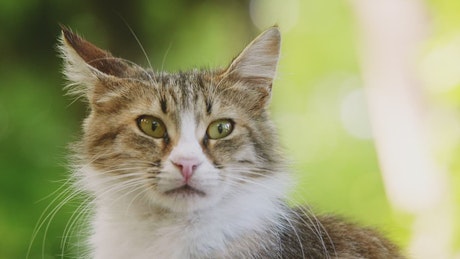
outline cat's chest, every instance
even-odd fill
[[[223,253],[225,244],[225,238],[232,234],[230,230],[225,228],[225,224],[219,224],[215,221],[211,221],[205,222],[199,219],[189,220],[163,220],[160,222],[156,222],[151,219],[142,221],[138,219],[135,224],[112,221],[106,219],[98,224],[93,240],[95,244],[99,244],[95,248],[95,258],[128,258],[133,259],[156,258],[160,259],[165,258],[171,259],[178,258],[210,258]]]
[[[225,239],[226,235],[233,231],[222,228],[222,225],[217,225],[216,222],[206,222],[200,221],[198,222],[175,222],[169,225],[159,227],[153,230],[155,232],[155,236],[150,245],[149,249],[151,253],[158,255],[158,258],[209,258],[213,255],[222,253],[225,249]]]

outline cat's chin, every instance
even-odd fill
[[[157,205],[174,212],[186,213],[190,212],[194,212],[202,210],[205,210],[214,206],[221,200],[221,195],[218,193],[209,190],[205,191],[199,189],[188,185],[184,185],[179,187],[172,189],[167,190],[157,194],[152,197],[151,201]]]
[[[180,197],[185,199],[188,197],[192,197],[196,195],[199,196],[203,197],[206,196],[206,193],[200,190],[189,185],[183,185],[183,186],[169,190],[163,193],[166,195],[173,196],[180,196]]]

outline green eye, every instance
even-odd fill
[[[211,139],[220,139],[225,137],[231,134],[233,130],[234,122],[229,119],[221,119],[211,123],[208,127],[207,132],[208,137]]]
[[[166,132],[166,128],[163,122],[159,119],[155,117],[146,115],[143,115],[137,119],[137,123],[140,130],[145,133],[145,134],[154,138],[161,138],[165,137]]]

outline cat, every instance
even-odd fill
[[[70,94],[83,97],[89,104],[89,114],[83,123],[83,137],[74,147],[75,153],[73,176],[76,180],[76,188],[88,193],[92,201],[91,232],[88,242],[89,252],[82,257],[99,259],[190,258],[404,258],[398,248],[374,230],[357,226],[334,216],[316,216],[305,207],[290,208],[287,204],[285,194],[292,184],[268,108],[280,53],[281,36],[278,27],[269,28],[252,41],[225,69],[205,70],[194,69],[187,72],[170,73],[143,68],[131,62],[116,57],[92,44],[63,26],[59,47],[64,65],[63,73],[69,82],[67,88]]]

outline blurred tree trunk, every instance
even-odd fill
[[[351,0],[356,12],[361,33],[361,61],[371,120],[381,169],[387,195],[394,207],[415,216],[412,240],[409,253],[416,258],[451,258],[452,225],[450,196],[448,174],[441,170],[434,158],[432,148],[429,141],[431,136],[429,125],[426,125],[426,111],[432,108],[425,100],[422,85],[416,74],[416,54],[427,30],[427,24],[423,2],[418,0]],[[440,224],[433,225],[433,221]]]

